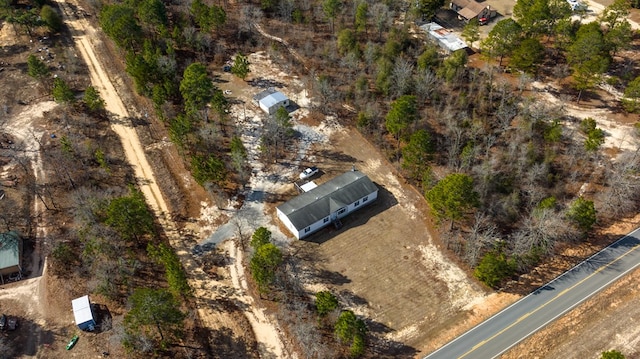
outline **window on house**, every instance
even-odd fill
[[[327,223],[329,221],[329,217],[325,217],[323,220],[323,223]]]
[[[344,213],[346,210],[347,209],[343,208],[341,209],[336,213],[340,214]]]
[[[310,232],[310,227],[306,227],[308,228],[305,228],[304,232],[306,233]]]
[[[361,201],[357,201],[354,203],[354,207],[355,207],[359,206],[360,202]]]
[[[367,196],[363,198],[362,201],[363,203],[367,201],[368,200],[368,196]]]

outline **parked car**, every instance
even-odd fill
[[[2,314],[0,317],[0,330],[6,330],[7,328],[7,319],[6,315]]]
[[[588,8],[586,4],[578,0],[567,0],[570,6],[572,11],[576,11],[587,10],[587,8]]]
[[[317,167],[313,166],[313,167],[306,168],[305,170],[300,173],[299,178],[302,179],[307,179],[313,176],[319,172],[319,170]]]

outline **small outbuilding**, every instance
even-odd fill
[[[303,238],[331,224],[340,227],[340,219],[376,200],[378,192],[378,187],[364,174],[356,170],[352,170],[315,187],[301,194],[277,207],[277,215],[280,220],[298,240]]]
[[[253,103],[258,106],[266,113],[270,115],[274,114],[280,107],[285,107],[289,106],[290,102],[288,98],[283,93],[276,90],[272,88],[270,88],[257,94],[253,98]]]
[[[16,277],[20,280],[22,273],[22,256],[23,246],[22,239],[18,233],[14,231],[8,231],[10,232],[0,233],[0,283],[4,284],[8,278]]]
[[[74,314],[75,322],[79,329],[86,331],[94,331],[96,326],[95,318],[90,302],[88,295],[78,298],[72,300],[72,306]]]

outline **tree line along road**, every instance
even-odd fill
[[[481,358],[495,358],[526,338],[569,311],[640,265],[640,227],[538,289],[465,333],[429,355],[424,359]]]

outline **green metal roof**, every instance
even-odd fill
[[[0,233],[0,270],[11,267],[20,265],[20,236],[14,231],[4,233]]]

